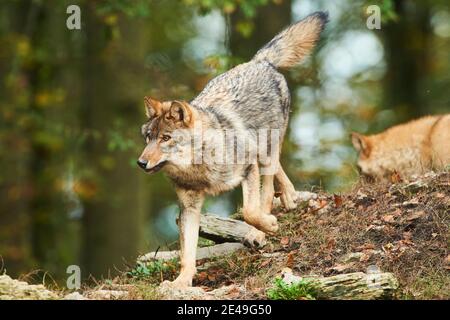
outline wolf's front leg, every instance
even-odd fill
[[[179,276],[170,284],[175,287],[180,288],[192,286],[192,280],[196,272],[196,252],[198,240],[200,217],[201,209],[204,199],[204,194],[196,191],[181,189],[176,189],[179,200],[180,208],[179,226],[180,236],[180,250],[181,270]]]

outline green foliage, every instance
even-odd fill
[[[162,298],[158,290],[157,291],[158,286],[157,285],[142,281],[138,281],[138,282],[133,283],[133,285],[138,294],[138,298],[144,300],[157,300]]]
[[[391,21],[395,21],[399,18],[395,11],[394,2],[393,0],[381,0],[377,1],[369,0],[365,0],[364,3],[364,7],[367,8],[368,6],[375,5],[379,6],[380,8],[381,19],[383,23],[387,23]]]
[[[272,300],[297,300],[301,299],[314,300],[317,298],[317,287],[313,281],[309,279],[303,279],[300,281],[292,284],[288,284],[284,282],[281,278],[276,278],[274,282],[274,287],[267,290],[267,297]]]
[[[238,11],[243,15],[242,19],[236,23],[235,29],[244,37],[248,38],[252,35],[255,27],[253,20],[255,17],[259,8],[269,4],[270,0],[248,0],[244,1],[238,0],[184,0],[184,3],[189,6],[196,7],[201,14],[206,14],[215,9],[220,11],[224,14],[232,14]],[[273,0],[272,3],[279,3],[283,0]]]
[[[111,151],[126,151],[134,149],[137,147],[136,141],[123,135],[123,133],[119,131],[110,131],[109,135],[108,148]]]
[[[234,12],[238,9],[240,9],[245,17],[249,18],[253,18],[256,14],[258,7],[266,5],[269,3],[269,0],[248,0],[244,1],[238,0],[184,0],[185,4],[198,7],[201,13],[205,14],[209,12],[214,9],[219,9],[224,13],[229,14]]]
[[[381,17],[383,22],[385,22],[394,21],[398,19],[398,17],[396,13],[395,14],[394,1],[392,0],[383,0],[380,8],[381,10]]]
[[[97,9],[97,13],[101,15],[105,15],[117,13],[123,13],[128,16],[133,17],[146,17],[150,14],[149,5],[149,0],[109,0],[107,1],[103,1],[98,3]]]
[[[163,273],[175,271],[178,259],[173,259],[168,261],[157,260],[147,263],[138,262],[138,264],[131,270],[127,274],[128,276],[139,279],[152,277],[153,275]]]
[[[198,242],[198,247],[207,247],[211,246],[215,244],[214,241],[209,240],[201,237],[199,237]]]

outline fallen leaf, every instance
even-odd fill
[[[328,203],[325,199],[322,199],[318,200],[310,200],[310,207],[312,207],[312,208],[311,212],[315,212],[319,211],[325,207],[326,207]]]
[[[450,266],[450,255],[449,255],[445,258],[444,263],[449,266]]]
[[[411,232],[407,231],[405,232],[403,232],[403,238],[406,240],[411,240],[412,234]]]
[[[357,249],[361,251],[362,250],[364,250],[375,249],[375,245],[370,243],[365,243],[367,244],[364,244],[360,246],[357,247]]]
[[[421,210],[422,211],[418,211],[414,212],[407,217],[406,219],[407,221],[411,221],[416,220],[422,217],[426,214],[425,212]]]
[[[240,291],[236,286],[233,286],[229,291],[227,296],[232,297],[230,298],[237,297],[239,295]]]
[[[390,177],[391,183],[398,183],[403,181],[403,180],[400,175],[395,169],[394,171],[391,175]]]
[[[443,199],[441,198],[445,198],[445,194],[439,192],[437,193],[436,194],[436,198]]]
[[[372,253],[368,251],[366,252],[364,252],[361,256],[359,260],[361,262],[365,262],[369,261],[372,255]]]
[[[334,203],[337,208],[341,207],[343,203],[343,199],[341,195],[334,194]]]
[[[260,268],[263,268],[268,265],[271,261],[271,259],[268,259],[264,261],[260,264]]]
[[[287,237],[282,237],[280,241],[280,244],[284,246],[287,246],[288,245],[290,241],[289,237],[285,236]]]
[[[208,277],[207,273],[205,271],[201,271],[203,272],[198,273],[198,281],[201,282],[205,281]]]
[[[381,216],[383,217],[381,218],[384,222],[389,223],[393,223],[395,220],[393,215],[388,214],[388,215]]]
[[[396,208],[398,209],[395,209],[392,213],[393,216],[398,217],[402,215],[402,210],[400,208]]]
[[[209,281],[216,281],[216,279],[215,275],[211,274],[207,274],[209,275],[207,277]]]
[[[207,286],[200,286],[200,288],[204,290],[206,292],[208,292],[213,290],[214,289]]]
[[[287,267],[292,269],[293,268],[294,260],[294,252],[290,251],[292,252],[289,252],[287,259],[286,264]]]
[[[328,250],[332,250],[334,247],[336,243],[336,240],[334,238],[330,238],[327,243],[326,247]]]
[[[414,245],[414,244],[411,240],[407,239],[403,239],[405,240],[399,240],[398,242],[400,246]]]

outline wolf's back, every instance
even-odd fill
[[[289,68],[300,62],[311,52],[319,38],[320,34],[328,20],[328,14],[324,12],[317,12],[308,16],[302,20],[290,26],[281,32],[255,54],[252,60],[255,61],[266,61],[278,68]]]
[[[290,107],[290,95],[286,79],[277,69],[290,67],[299,62],[313,49],[327,20],[327,13],[317,12],[290,26],[280,33],[261,49],[257,53],[250,62],[241,64],[222,74],[210,80],[200,94],[190,104],[204,110],[208,110],[222,127],[282,128],[284,131],[287,123]]]

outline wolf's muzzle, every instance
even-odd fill
[[[147,168],[147,163],[149,162],[138,160],[137,163],[139,167],[143,169],[148,173],[154,173],[160,170],[166,163],[166,161],[163,161],[158,164],[155,166],[151,168]]]
[[[138,160],[137,163],[137,165],[141,168],[145,170],[147,165],[147,162],[145,161]]]

